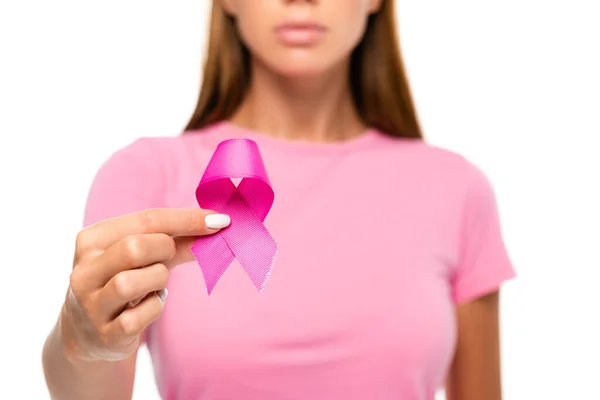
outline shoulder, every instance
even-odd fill
[[[461,191],[467,190],[474,185],[486,184],[488,180],[481,167],[464,155],[456,151],[428,143],[423,140],[396,138],[381,133],[377,158],[391,170],[405,174],[411,174],[420,180],[431,183],[450,184]]]
[[[119,148],[112,154],[111,158],[126,158],[134,162],[154,163],[157,161],[164,161],[177,156],[180,152],[186,148],[185,142],[190,140],[182,135],[180,136],[167,136],[149,137],[143,136],[136,139]]]
[[[207,153],[213,150],[215,146],[212,139],[214,128],[210,127],[207,128],[178,134],[170,136],[142,136],[119,148],[111,155],[110,160],[119,160],[122,162],[127,162],[144,165],[152,169],[156,170],[160,169],[165,170],[176,168],[180,165],[187,165],[188,162],[192,162]]]

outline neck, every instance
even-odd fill
[[[335,141],[348,139],[360,135],[366,128],[359,118],[354,106],[349,83],[349,72],[346,64],[317,77],[283,77],[255,61],[252,66],[252,82],[248,93],[241,105],[231,119],[232,123],[246,128],[264,132],[271,135],[290,139],[316,141]]]

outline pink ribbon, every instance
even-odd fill
[[[213,210],[231,216],[231,225],[213,235],[199,237],[190,249],[198,262],[203,274],[209,295],[217,282],[233,260],[237,259],[259,291],[263,290],[269,277],[277,251],[277,245],[263,223],[273,203],[274,195],[257,144],[250,139],[230,139],[219,143],[208,165],[196,190],[196,198],[201,208]],[[238,186],[231,181],[236,178],[242,178]]]

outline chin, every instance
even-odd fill
[[[332,63],[322,62],[325,60],[298,60],[291,57],[283,62],[271,63],[270,68],[279,75],[290,78],[302,78],[306,79],[315,78],[322,76],[333,70],[336,64]]]
[[[288,78],[293,79],[301,78],[306,79],[316,78],[323,75],[326,71],[320,68],[300,67],[293,66],[286,68],[279,68],[274,71],[281,76]]]

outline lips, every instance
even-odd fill
[[[291,46],[299,46],[304,47],[316,44],[326,32],[327,28],[322,25],[310,22],[311,23],[285,23],[278,26],[274,30],[277,37],[284,45]]]

